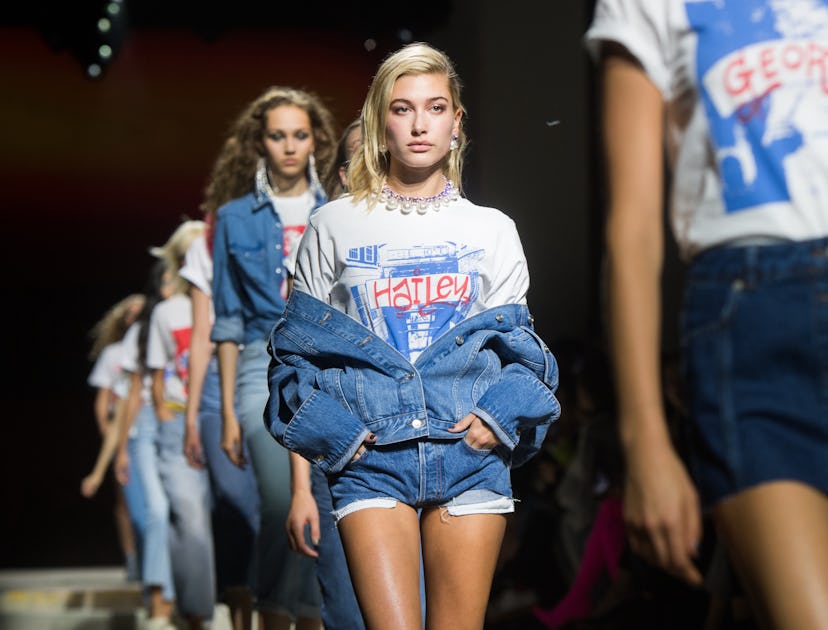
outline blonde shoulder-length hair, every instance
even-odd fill
[[[164,261],[166,268],[173,276],[174,288],[175,293],[186,293],[188,288],[188,282],[178,274],[184,260],[187,251],[195,239],[205,234],[206,228],[206,222],[199,220],[184,220],[170,236],[164,245],[150,248],[150,254]]]
[[[391,94],[396,80],[405,75],[442,74],[448,78],[452,111],[460,109],[463,113],[458,125],[457,148],[449,152],[444,161],[443,173],[462,193],[462,170],[466,139],[463,124],[466,113],[460,98],[462,85],[452,62],[445,53],[425,43],[417,42],[407,45],[387,57],[381,64],[370,86],[361,112],[362,134],[361,146],[350,162],[347,176],[349,190],[355,202],[368,198],[369,206],[373,206],[376,198],[372,193],[379,191],[388,174],[389,162],[385,148],[386,124]]]

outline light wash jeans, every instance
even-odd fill
[[[221,448],[222,424],[220,405],[220,383],[216,358],[212,357],[208,366],[199,407],[199,430],[212,492],[213,502],[212,518],[216,564],[217,593],[222,594],[227,587],[252,586],[254,554],[259,527],[259,498],[254,474],[251,465],[241,469],[234,465]]]
[[[257,547],[255,592],[258,609],[288,614],[292,617],[320,617],[321,597],[314,560],[293,552],[289,548],[285,524],[290,505],[290,475],[288,451],[276,442],[265,427],[263,413],[269,395],[267,373],[270,358],[266,350],[266,340],[246,344],[241,354],[237,382],[239,419],[257,483],[260,501],[260,533]]]
[[[146,533],[147,511],[145,495],[140,476],[137,472],[135,460],[136,444],[135,436],[138,432],[133,430],[127,440],[127,450],[130,460],[128,476],[128,482],[121,487],[135,538],[137,569],[137,577],[141,580],[143,561],[143,552]]]
[[[165,599],[174,600],[181,615],[193,615],[208,619],[212,617],[215,600],[215,577],[210,510],[209,482],[205,471],[196,470],[188,465],[183,453],[184,414],[178,412],[173,420],[159,423],[151,406],[143,405],[137,417],[136,455],[135,462],[144,489],[147,508],[147,521],[143,571],[143,586],[160,586]]]

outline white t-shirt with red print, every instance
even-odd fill
[[[399,210],[389,210],[379,204],[369,211],[365,202],[354,204],[349,194],[322,206],[311,217],[297,256],[294,287],[332,305],[361,323],[413,361],[438,337],[466,318],[490,308],[507,304],[525,304],[529,283],[527,264],[514,221],[497,209],[478,206],[461,197],[436,211],[403,213]]]
[[[147,346],[147,367],[152,370],[164,369],[164,397],[166,402],[182,406],[186,406],[189,360],[189,351],[192,327],[192,309],[190,297],[182,294],[177,294],[159,303],[152,311]]]
[[[315,204],[315,199],[310,189],[297,197],[273,197],[272,201],[282,222],[283,238],[282,248],[283,252],[283,266],[289,275],[293,275],[295,270],[296,253],[301,239],[305,231],[309,215]],[[281,292],[283,298],[287,299],[287,281],[282,284]]]
[[[126,394],[125,380],[122,374],[121,362],[123,354],[123,341],[117,341],[105,346],[97,358],[86,382],[91,386],[100,389],[110,389],[117,398],[123,398]]]
[[[139,354],[138,341],[141,325],[140,323],[134,323],[129,328],[122,341],[122,347],[121,366],[123,375],[127,384],[125,394],[128,390],[128,384],[129,378],[126,373],[136,373],[140,371],[138,358]],[[141,400],[143,404],[149,404],[151,401],[151,377],[145,374],[142,380]]]
[[[740,238],[771,237],[802,241],[828,235],[828,0],[599,0],[585,41],[594,55],[602,42],[618,42],[638,60],[654,85],[661,91],[666,105],[667,154],[674,174],[670,215],[675,236],[686,259],[706,248]]]

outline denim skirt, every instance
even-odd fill
[[[691,467],[705,507],[741,490],[772,480],[795,480],[824,491],[828,490],[828,238],[808,241],[714,248],[696,255],[688,270],[681,320],[682,361],[691,415]]]

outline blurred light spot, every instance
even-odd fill
[[[110,2],[107,6],[107,11],[111,16],[115,16],[119,14],[121,9],[120,5],[115,2]]]
[[[111,21],[107,18],[103,17],[98,20],[97,26],[99,31],[103,33],[108,33],[111,27]]]
[[[100,65],[96,63],[93,63],[88,66],[86,71],[87,75],[91,78],[97,78],[101,75],[102,69]]]
[[[398,36],[399,40],[405,43],[411,42],[413,38],[413,34],[411,30],[406,28],[398,30]]]
[[[106,44],[102,44],[98,49],[98,53],[101,59],[109,59],[112,55],[112,48]]]
[[[366,51],[373,51],[376,47],[376,42],[373,38],[369,38],[364,41],[364,47]]]

